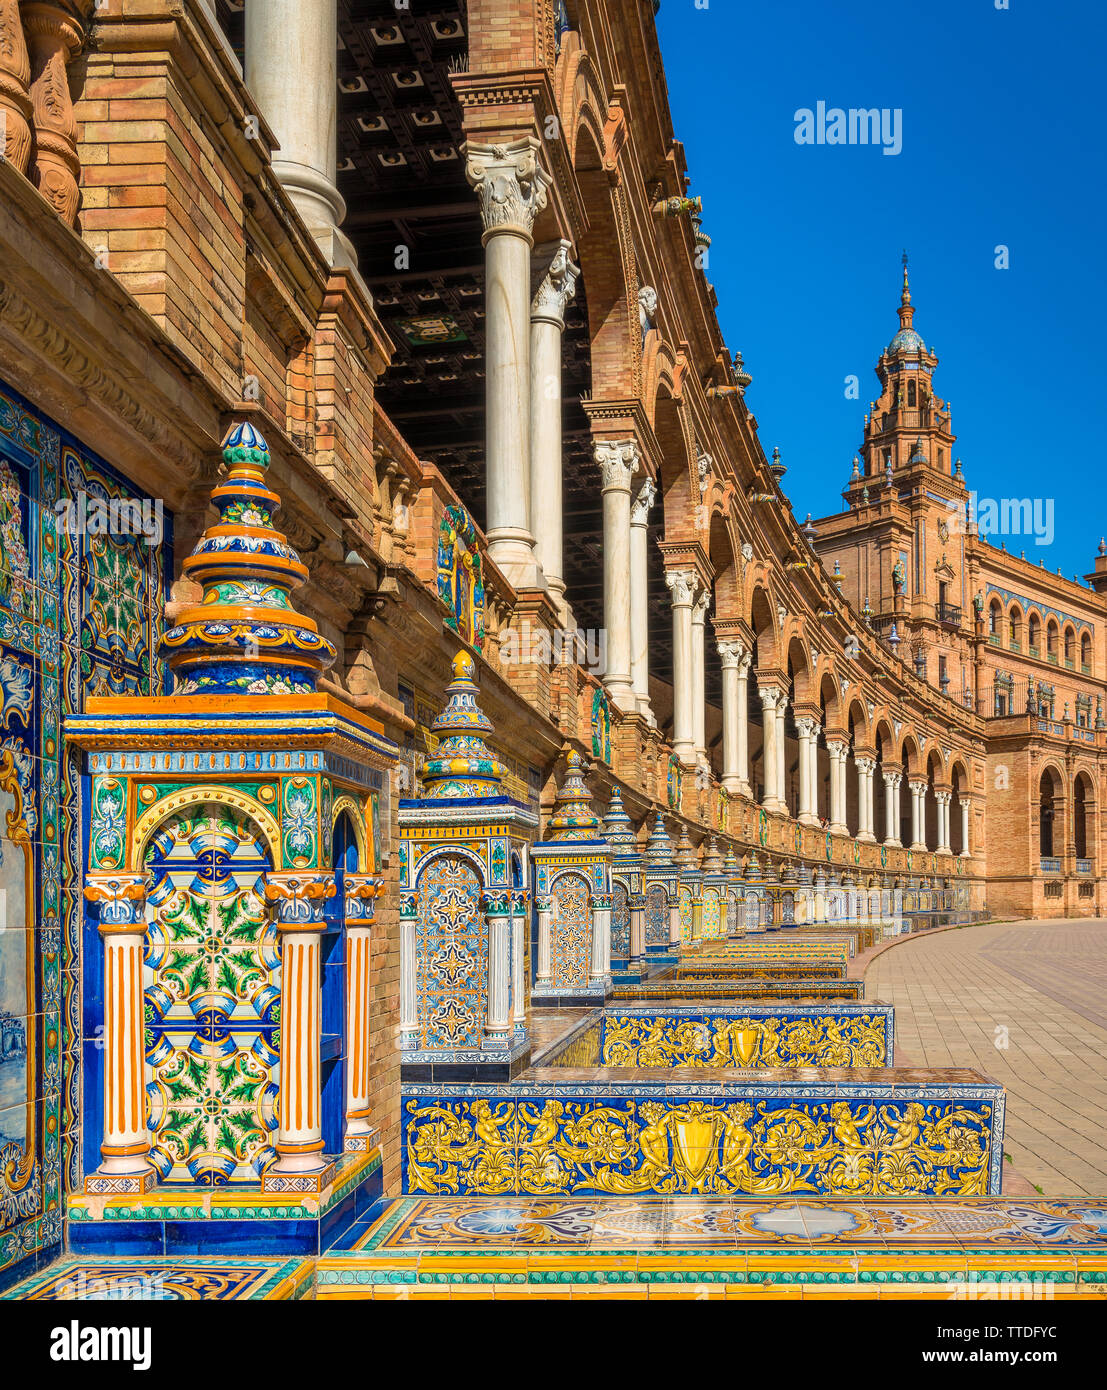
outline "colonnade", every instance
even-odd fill
[[[564,622],[572,622],[565,594],[562,505],[562,343],[566,310],[581,276],[567,238],[534,247],[535,220],[547,204],[552,179],[542,166],[540,140],[528,136],[501,144],[465,143],[465,174],[479,205],[485,261],[486,517],[489,557],[517,590],[548,590]],[[353,249],[339,229],[345,210],[335,182],[337,161],[336,0],[273,1],[247,4],[247,81],[281,146],[273,167],[331,264],[356,265]],[[648,524],[657,491],[635,439],[607,421],[597,425],[594,454],[602,482],[605,683],[615,707],[654,722],[649,697]],[[665,573],[672,600],[673,749],[687,768],[707,766],[705,684],[710,586],[698,570],[676,561]],[[750,653],[743,642],[727,635],[718,641],[723,690],[722,785],[730,794],[752,796],[748,726]],[[771,679],[756,684],[763,715],[763,807],[787,815],[786,722],[789,694]],[[816,717],[797,710],[799,822],[810,827],[820,822],[818,748],[823,729]],[[829,738],[829,829],[847,834],[847,741]],[[858,840],[875,843],[874,757],[854,753],[858,798]],[[902,771],[882,771],[885,793],[884,843],[899,847]],[[911,780],[911,848],[924,848],[924,784]],[[936,790],[939,852],[950,852],[950,793]],[[968,809],[962,801],[962,846],[968,850]]]

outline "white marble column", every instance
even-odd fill
[[[527,895],[523,890],[512,894],[512,975],[513,1021],[516,1035],[526,1031],[526,1019],[525,964],[526,960],[525,935],[527,924]]]
[[[779,808],[785,815],[788,811],[787,794],[787,779],[786,716],[788,705],[787,695],[782,691],[778,695],[776,706],[777,741],[776,745],[777,765],[776,783],[778,791]]]
[[[768,685],[764,686],[759,685],[758,691],[762,704],[763,745],[762,758],[764,773],[764,795],[762,805],[767,811],[782,812],[785,808],[782,798],[783,784],[780,771],[782,760],[779,749],[780,725],[777,715],[777,704],[785,699],[784,695],[777,687]]]
[[[347,211],[337,188],[337,0],[249,0],[245,12],[246,83],[281,147],[273,154],[272,169],[331,265],[356,267],[358,257],[348,239],[339,229]]]
[[[966,858],[971,857],[971,849],[969,841],[970,817],[970,801],[962,795],[960,802],[962,850],[959,857]]]
[[[143,968],[145,936],[146,882],[143,874],[88,873],[85,879],[84,898],[98,909],[98,928],[103,946],[104,1023],[103,1028],[104,1090],[102,1110],[101,1165],[85,1179],[88,1192],[144,1192],[154,1185],[157,1175],[149,1163],[150,1145],[146,1117]]]
[[[875,759],[855,756],[855,764],[858,780],[858,815],[859,825],[857,837],[858,841],[871,843],[875,841],[874,827],[873,776],[876,764]]]
[[[707,762],[705,728],[706,638],[705,634],[706,614],[711,602],[711,591],[704,588],[696,598],[692,612],[692,680],[693,702],[693,740],[697,764],[703,765]]]
[[[723,754],[722,785],[728,793],[750,795],[746,765],[748,746],[746,687],[749,658],[742,641],[734,639],[722,639],[717,643],[722,669]]]
[[[692,614],[692,605],[699,586],[699,578],[695,571],[669,570],[666,574],[666,581],[671,593],[673,620],[673,751],[684,767],[694,767],[696,762],[693,729]]]
[[[818,740],[823,728],[817,722],[812,721],[811,737],[809,741],[808,752],[810,763],[809,782],[811,802],[811,809],[815,825],[819,823],[820,812],[819,791],[818,756]]]
[[[638,446],[634,439],[620,442],[601,441],[594,443],[594,453],[602,475],[604,612],[606,657],[605,684],[611,699],[621,711],[629,712],[637,708],[631,681],[631,620],[630,541],[631,481],[639,466]]]
[[[902,781],[902,774],[898,772],[882,772],[885,789],[885,825],[884,842],[891,847],[900,847],[899,831],[900,809],[900,788]]]
[[[487,1047],[504,1048],[509,1047],[514,1024],[512,1005],[512,917],[510,907],[510,894],[508,890],[498,890],[486,894],[483,903],[489,942],[487,1003],[484,1042]]]
[[[953,794],[947,791],[935,792],[937,807],[937,831],[938,835],[937,854],[951,854],[950,839],[950,807]]]
[[[911,813],[912,836],[911,849],[916,850],[926,849],[925,841],[924,816],[924,799],[927,786],[927,782],[910,781],[909,786],[912,798]]]
[[[628,894],[628,906],[630,918],[628,963],[632,966],[640,965],[644,961],[646,953],[645,935],[646,900],[644,893]]]
[[[610,943],[611,897],[603,895],[595,895],[592,900],[592,934],[589,979],[589,985],[604,985],[610,973]]]
[[[538,920],[537,953],[535,990],[548,990],[552,983],[552,961],[551,944],[552,922],[552,899],[548,897],[536,897],[535,904]]]
[[[831,833],[844,834],[848,833],[846,818],[846,770],[849,751],[849,745],[839,740],[830,740],[827,745],[830,762],[830,799],[829,816]]]
[[[647,476],[639,489],[631,507],[630,566],[631,618],[631,685],[638,710],[652,726],[655,722],[649,699],[648,555],[648,516],[656,495],[656,484]]]
[[[812,766],[813,762],[812,754],[815,743],[817,724],[809,718],[802,718],[797,721],[799,748],[799,805],[797,819],[801,824],[814,826],[819,822],[816,813],[815,791]]]
[[[557,607],[564,618],[565,584],[563,573],[562,341],[566,306],[574,293],[580,269],[570,261],[571,242],[563,240],[536,249],[533,260],[530,344],[530,504],[537,562]]]
[[[466,176],[479,195],[485,251],[486,481],[486,527],[490,556],[515,588],[535,589],[545,584],[535,555],[530,496],[530,258],[534,217],[546,204],[550,178],[538,164],[539,141],[531,136],[503,145],[465,144]]]
[[[419,1028],[416,971],[417,901],[414,893],[406,893],[401,897],[400,910],[400,1045],[402,1050],[416,1050],[419,1045]]]

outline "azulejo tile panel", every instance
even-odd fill
[[[703,1068],[824,1066],[843,1067],[880,1067],[892,1065],[894,1024],[892,1006],[876,1004],[867,1006],[843,1005],[832,1010],[808,1006],[751,1006],[711,1009],[693,1008],[605,1010],[595,1028],[571,1040],[567,1048],[544,1064],[559,1066],[665,1067],[690,1066]],[[598,1046],[598,1061],[589,1060]]]
[[[0,937],[0,1273],[61,1239],[62,1193],[81,1181],[79,1056],[82,1042],[80,881],[84,865],[81,769],[62,744],[62,720],[83,708],[88,693],[148,692],[162,681],[153,664],[165,587],[165,557],[172,552],[169,516],[6,386],[0,383],[0,802],[12,819],[0,844],[0,881],[6,918]],[[99,525],[114,516],[127,516],[131,529]],[[87,1030],[94,1045],[96,1020]]]
[[[37,1301],[100,1301],[104,1299],[134,1301],[261,1301],[298,1299],[310,1291],[314,1267],[312,1261],[256,1258],[225,1259],[196,1257],[184,1260],[118,1257],[101,1260],[62,1260],[38,1276],[12,1288],[4,1297]]]
[[[147,1091],[152,1144],[151,1160],[163,1183],[255,1182],[274,1159],[275,1105],[278,1083],[280,967],[275,924],[264,909],[262,876],[271,867],[265,845],[247,821],[228,808],[212,805],[190,810],[157,829],[146,855],[152,881],[146,962],[146,1059],[150,1070]]]
[[[947,1201],[931,1198],[870,1199],[788,1198],[780,1201],[706,1196],[694,1198],[649,1196],[635,1199],[603,1197],[584,1200],[571,1198],[407,1197],[388,1203],[355,1247],[360,1251],[419,1249],[493,1249],[499,1247],[573,1250],[582,1247],[681,1251],[718,1247],[812,1247],[819,1250],[898,1247],[939,1246],[948,1251],[967,1248],[1074,1249],[1107,1253],[1107,1209],[1097,1200],[966,1198]]]
[[[430,1194],[747,1194],[804,1193],[851,1196],[972,1195],[998,1193],[1001,1184],[1003,1092],[985,1079],[910,1085],[892,1071],[870,1071],[799,1086],[785,1073],[766,1072],[764,1081],[695,1084],[567,1081],[556,1086],[534,1081],[509,1087],[402,1087],[404,1190]]]

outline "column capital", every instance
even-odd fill
[[[572,299],[581,270],[570,259],[571,241],[564,240],[545,244],[534,251],[532,258],[532,280],[534,291],[531,307],[531,320],[551,323],[560,330],[564,328],[564,315],[568,302]]]
[[[648,524],[648,514],[656,498],[657,488],[652,478],[646,477],[632,503],[631,520],[632,525],[644,526]]]
[[[743,657],[749,658],[744,643],[738,639],[723,638],[718,640],[716,644],[723,670],[733,669],[737,670],[741,664]]]
[[[848,742],[841,740],[828,738],[826,742],[828,753],[832,760],[844,759],[848,757],[850,749]]]
[[[704,587],[694,601],[692,619],[694,623],[704,623],[707,610],[710,606],[713,596],[710,588]]]
[[[820,727],[815,720],[809,717],[800,717],[796,719],[796,726],[799,736],[806,739],[815,737]]]
[[[344,877],[343,885],[344,893],[344,918],[347,926],[366,926],[374,923],[375,899],[383,893],[383,879],[371,875],[346,873]]]
[[[638,470],[640,458],[637,441],[632,439],[624,441],[595,441],[593,447],[594,458],[601,470],[603,492],[614,491],[630,491],[632,477]]]
[[[762,684],[759,680],[757,688],[759,696],[765,709],[773,709],[786,706],[786,699],[785,692],[777,686],[769,684]]]
[[[677,569],[665,571],[665,581],[671,592],[673,606],[691,606],[700,584],[700,578],[696,570],[686,570]]]
[[[326,900],[335,895],[336,885],[333,873],[311,871],[294,871],[290,872],[272,872],[265,877],[265,898],[274,907],[277,924],[280,930],[322,930],[324,923],[324,908]]]
[[[99,930],[103,933],[121,933],[129,930],[144,932],[147,885],[145,874],[90,873],[85,876],[84,897],[89,903],[98,906]]]
[[[883,771],[882,776],[886,787],[893,789],[898,789],[903,780],[902,773],[896,772]]]
[[[913,793],[925,793],[928,785],[927,780],[909,779],[908,784]]]
[[[547,204],[547,191],[553,180],[541,167],[538,158],[540,143],[533,135],[505,144],[488,144],[466,141],[462,148],[467,180],[479,196],[484,240],[501,232],[531,238],[535,216]]]
[[[869,776],[874,772],[876,765],[876,759],[869,757],[855,757],[855,765],[859,773]]]

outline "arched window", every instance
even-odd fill
[[[1001,632],[1001,621],[1002,609],[999,600],[995,599],[991,603],[989,611],[989,633],[991,637],[995,639],[995,644],[999,643]]]
[[[1081,635],[1080,650],[1080,658],[1082,667],[1086,673],[1090,672],[1091,660],[1091,639],[1089,634],[1085,632]]]
[[[1051,619],[1047,625],[1046,642],[1046,650],[1047,658],[1056,662],[1058,654],[1058,628],[1056,622]]]
[[[1057,809],[1052,772],[1047,770],[1042,773],[1040,781],[1039,815],[1040,831],[1040,854],[1044,859],[1054,856],[1054,822]]]
[[[1034,656],[1040,655],[1040,621],[1038,615],[1032,612],[1028,620],[1028,642],[1030,654]]]
[[[1021,646],[1021,635],[1022,617],[1021,612],[1016,605],[1010,612],[1008,623],[1008,631],[1009,645],[1018,650]]]
[[[1075,659],[1075,635],[1074,630],[1070,627],[1066,627],[1063,634],[1064,656],[1066,664],[1070,666],[1074,665]]]
[[[907,400],[908,408],[915,408],[917,405],[917,389],[915,380],[910,380],[908,384],[908,396]]]

